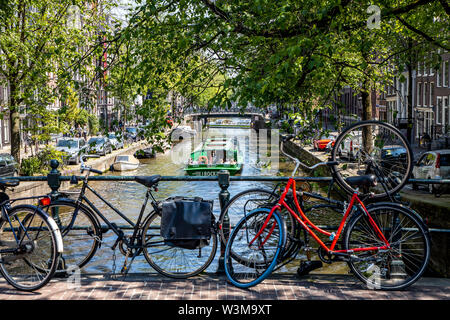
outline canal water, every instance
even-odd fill
[[[184,167],[190,152],[204,139],[214,137],[237,138],[244,157],[244,166],[240,175],[245,176],[273,175],[284,176],[289,176],[294,168],[293,163],[279,153],[279,136],[277,131],[260,131],[259,135],[253,129],[221,128],[210,128],[205,130],[198,130],[196,138],[191,140],[186,139],[176,144],[164,154],[158,153],[156,157],[145,164],[141,164],[139,168],[133,171],[117,172],[109,172],[105,175],[151,175],[158,174],[164,176],[185,176]],[[107,182],[93,181],[89,184],[112,204],[123,212],[133,221],[137,219],[145,196],[146,187],[134,182],[127,182],[113,181]],[[220,190],[217,181],[176,181],[174,182],[159,182],[158,192],[153,194],[159,200],[172,196],[197,196],[210,200],[214,200],[214,212],[217,218],[221,212],[218,197]],[[116,239],[116,235],[110,231],[104,234],[105,245],[101,247],[88,265],[83,268],[83,272],[90,273],[112,272],[115,264],[115,272],[120,272],[124,261],[124,257],[119,250],[115,250],[115,260],[113,252],[110,248]],[[272,190],[276,183],[266,182],[244,181],[232,181],[228,190],[231,197],[244,190],[257,187]],[[104,214],[112,221],[120,225],[126,224],[119,216],[88,191],[87,195]],[[156,272],[148,264],[143,256],[138,256],[133,263],[131,272],[148,273]],[[347,273],[347,268],[339,264],[328,266],[318,270],[318,272],[331,273]],[[206,271],[213,272],[217,271],[220,252],[220,246],[214,261]],[[279,271],[292,273],[296,271],[299,261],[297,260]],[[147,206],[146,215],[150,212],[152,206]],[[298,258],[305,258],[302,251]]]

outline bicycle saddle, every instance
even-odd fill
[[[14,187],[20,184],[20,181],[15,179],[0,179],[0,187]]]
[[[150,187],[157,183],[161,180],[161,176],[159,175],[154,175],[150,176],[137,176],[135,177],[135,181],[147,187]]]
[[[377,185],[376,176],[372,174],[370,175],[366,175],[349,177],[345,179],[348,184],[354,187],[373,187]]]

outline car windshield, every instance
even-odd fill
[[[133,128],[135,127],[131,128],[126,128],[126,131],[132,133],[136,133],[137,132],[137,128]]]
[[[59,147],[77,148],[78,146],[78,142],[75,140],[59,140],[56,146]]]
[[[92,138],[89,140],[89,144],[102,144],[104,142],[104,138]]]
[[[108,137],[110,139],[115,139],[116,138],[115,134],[109,134]]]

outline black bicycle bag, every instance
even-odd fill
[[[160,231],[161,235],[164,239],[166,244],[172,246],[181,247],[187,249],[195,249],[207,246],[211,237],[214,220],[213,209],[213,201],[205,200],[201,198],[172,197],[162,201],[162,213]]]

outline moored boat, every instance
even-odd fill
[[[132,155],[117,155],[113,164],[113,169],[117,171],[123,171],[134,170],[138,168],[140,163],[138,159],[137,159]]]

